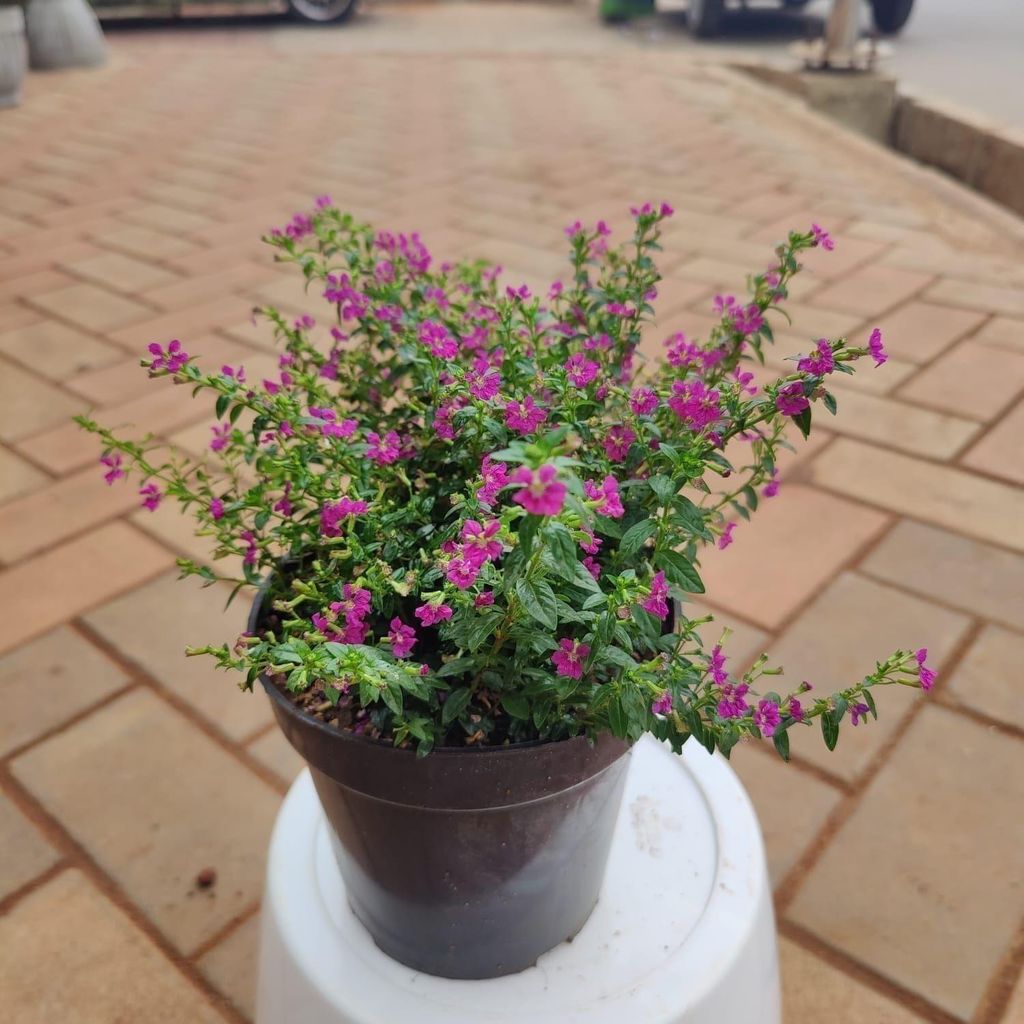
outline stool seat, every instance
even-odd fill
[[[761,835],[750,800],[727,761],[690,742],[681,757],[648,736],[635,745],[605,881],[597,907],[579,935],[542,956],[536,965],[518,974],[482,981],[447,980],[415,972],[382,954],[349,908],[328,839],[327,826],[307,770],[298,777],[281,808],[270,844],[263,911],[256,1021],[261,1024],[482,1024],[781,1024],[777,952],[771,896]]]

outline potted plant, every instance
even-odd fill
[[[20,3],[12,3],[5,0],[0,0],[0,108],[18,105],[20,101],[21,89],[27,66],[27,57],[24,14]]]
[[[99,21],[87,0],[29,0],[25,13],[30,65],[33,70],[55,70],[76,67],[90,67],[102,65],[106,59],[106,47]]]
[[[781,693],[770,689],[779,671],[760,658],[744,672],[731,669],[723,643],[704,649],[699,631],[711,617],[688,618],[682,600],[703,590],[697,560],[704,545],[728,546],[737,525],[777,490],[776,456],[790,427],[809,433],[813,406],[836,409],[827,383],[866,356],[886,360],[877,330],[866,348],[822,339],[781,378],[758,388],[747,364],[760,356],[803,250],[833,243],[817,225],[778,246],[770,269],[751,277],[749,301],[718,297],[719,324],[702,344],[674,334],[659,366],[641,370],[638,347],[660,280],[653,260],[668,205],[634,208],[635,231],[623,247],[609,246],[607,225],[568,227],[569,273],[541,299],[524,286],[498,286],[498,271],[482,263],[434,266],[420,237],[374,232],[322,199],[267,238],[280,261],[294,264],[326,317],[290,319],[263,308],[283,348],[274,379],[250,380],[243,366],[201,368],[178,340],[150,344],[144,367],[214,401],[210,459],[193,459],[149,440],[127,440],[83,417],[78,422],[101,437],[107,481],[138,473],[144,507],[176,499],[238,572],[180,561],[182,573],[257,591],[247,630],[234,643],[190,650],[238,673],[244,690],[260,681],[288,738],[311,767],[353,908],[383,950],[420,971],[476,979],[521,970],[581,927],[596,902],[632,743],[648,732],[678,750],[690,739],[727,755],[740,739],[767,740],[786,759],[790,730],[820,726],[826,745],[835,747],[841,722],[875,715],[874,689],[884,685],[931,686],[925,651],[897,651],[843,691],[818,697],[806,683]]]

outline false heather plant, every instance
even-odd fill
[[[790,730],[818,722],[831,749],[842,721],[875,714],[874,689],[891,684],[931,687],[925,652],[898,651],[837,694],[816,696],[806,682],[783,694],[764,685],[781,672],[762,657],[744,671],[731,670],[722,642],[706,650],[699,631],[711,617],[687,618],[683,601],[704,591],[698,568],[702,548],[729,545],[737,525],[778,489],[776,458],[790,427],[808,435],[815,405],[836,412],[827,381],[864,358],[886,361],[878,331],[865,349],[841,339],[816,341],[787,374],[758,387],[748,364],[761,358],[803,250],[833,244],[822,228],[790,234],[766,271],[750,277],[748,298],[717,297],[719,321],[704,342],[675,333],[655,367],[640,365],[641,331],[652,316],[659,276],[652,258],[669,206],[635,208],[633,238],[612,248],[605,223],[566,229],[571,258],[566,277],[543,296],[499,283],[497,270],[477,261],[435,268],[420,237],[375,232],[324,199],[266,238],[280,262],[295,264],[320,312],[294,321],[262,308],[283,350],[273,379],[248,379],[244,367],[202,368],[178,340],[148,346],[147,371],[212,399],[216,415],[206,458],[190,458],[151,439],[127,440],[83,417],[79,423],[102,438],[105,477],[111,483],[131,471],[139,476],[141,504],[152,510],[166,497],[182,504],[216,548],[213,567],[181,559],[182,573],[262,591],[259,627],[233,643],[190,650],[241,674],[244,689],[262,676],[338,728],[427,752],[436,746],[487,745],[610,733],[635,740],[647,731],[678,748],[689,738],[727,753],[742,736],[767,737],[788,758]]]

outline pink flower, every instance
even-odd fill
[[[686,381],[674,380],[672,387],[672,395],[668,401],[669,406],[683,422],[693,430],[700,431],[722,417],[722,411],[719,404],[719,391],[706,388],[702,381],[693,379]]]
[[[809,402],[804,393],[804,387],[802,381],[794,381],[784,385],[778,390],[775,403],[778,410],[786,416],[796,416],[809,408]]]
[[[782,718],[778,705],[768,700],[761,700],[754,714],[754,721],[760,730],[763,737],[772,737]]]
[[[244,366],[240,366],[236,369],[227,364],[221,367],[223,375],[234,380],[238,383],[245,383],[246,377]]]
[[[799,700],[792,696],[789,700],[787,708],[788,713],[793,720],[799,722],[804,719],[804,710]]]
[[[214,520],[218,520],[222,518],[224,514],[224,502],[218,498],[211,499],[209,506],[209,514]]]
[[[368,449],[365,456],[372,461],[384,465],[394,463],[400,456],[400,437],[395,431],[390,431],[383,439],[375,432],[367,432]]]
[[[386,637],[391,647],[392,653],[395,658],[406,658],[412,651],[416,643],[416,633],[414,627],[404,624],[400,618],[396,617],[390,621],[390,630]]]
[[[458,343],[448,330],[442,324],[431,321],[426,321],[420,325],[418,337],[421,343],[437,358],[447,361],[455,359],[458,353]]]
[[[876,367],[883,365],[889,359],[883,347],[882,334],[879,328],[874,328],[871,333],[869,340],[869,350],[872,357],[874,358]]]
[[[531,395],[526,395],[522,402],[510,400],[505,407],[505,421],[507,426],[524,436],[533,432],[548,418],[545,410],[536,405]]]
[[[815,355],[801,357],[797,365],[798,370],[818,376],[823,376],[832,372],[835,365],[833,351],[830,343],[825,339],[819,339],[816,344],[817,350]]]
[[[726,670],[726,658],[719,643],[713,649],[708,661],[708,670],[711,677],[715,684],[719,686],[724,686],[728,680],[728,674]]]
[[[145,508],[150,511],[155,511],[159,506],[162,499],[163,495],[159,488],[154,483],[149,483],[142,487],[138,493],[143,499],[141,507]]]
[[[341,535],[341,523],[350,516],[361,515],[368,511],[368,503],[362,500],[354,500],[344,495],[337,502],[325,502],[320,511],[320,533],[326,537],[337,537]]]
[[[150,362],[148,367],[150,375],[163,371],[173,374],[182,368],[189,360],[189,354],[182,349],[180,340],[175,339],[170,342],[165,352],[159,343],[151,343],[147,346],[149,351],[154,357]]]
[[[600,579],[601,569],[600,565],[592,555],[588,555],[583,559],[582,563],[594,579],[596,580]]]
[[[657,394],[650,389],[641,387],[634,390],[630,398],[630,404],[634,413],[639,416],[647,416],[654,412],[660,403]]]
[[[856,727],[861,720],[865,720],[870,712],[869,706],[862,702],[851,704],[850,709],[852,725]]]
[[[737,525],[735,522],[730,522],[725,527],[717,542],[717,547],[721,550],[723,550],[733,543],[733,533]]]
[[[569,638],[564,638],[559,641],[559,649],[552,654],[550,659],[555,666],[558,674],[564,676],[575,679],[580,679],[582,675],[583,663],[590,653],[590,647]]]
[[[596,362],[588,359],[581,353],[574,353],[564,365],[569,381],[578,388],[583,388],[595,379],[600,369],[600,365]]]
[[[484,374],[480,374],[471,371],[467,376],[470,393],[479,400],[489,400],[497,396],[501,383],[501,375],[497,370]]]
[[[630,447],[636,439],[636,433],[626,424],[616,424],[609,429],[602,443],[606,454],[611,461],[622,462],[627,458]]]
[[[248,565],[252,565],[256,563],[258,559],[258,547],[254,533],[249,530],[243,530],[240,534],[240,539],[245,542],[246,546],[243,559],[244,564]]]
[[[448,580],[460,589],[466,590],[475,582],[483,562],[473,562],[465,558],[458,557],[450,560],[446,568],[445,573]]]
[[[918,665],[919,682],[922,689],[926,691],[931,690],[934,685],[936,678],[936,672],[925,665],[928,654],[927,648],[921,648],[915,654],[915,659]]]
[[[655,574],[651,580],[649,596],[641,604],[642,608],[662,620],[668,617],[669,611],[667,600],[669,592],[664,573],[660,571]]]
[[[210,427],[213,435],[209,445],[210,449],[214,451],[220,451],[226,446],[230,438],[231,428],[229,424],[220,424]]]
[[[722,718],[728,720],[742,718],[750,708],[745,698],[749,689],[749,685],[744,683],[738,684],[725,683],[721,688],[719,700],[717,706],[717,714]]]
[[[540,467],[536,472],[524,466],[518,468],[510,478],[511,482],[525,485],[513,495],[513,500],[524,507],[528,513],[541,516],[557,515],[562,509],[567,489],[565,485],[557,480],[557,471],[554,466],[547,464]]]
[[[764,319],[758,306],[754,302],[744,307],[734,306],[731,315],[733,328],[740,334],[747,337],[757,332],[764,324]]]
[[[651,712],[656,715],[665,716],[671,714],[673,707],[673,698],[670,690],[666,689],[661,694],[651,705]]]
[[[494,595],[493,591],[485,591],[477,595],[474,601],[474,607],[480,608],[490,606],[494,604]]]
[[[835,243],[827,231],[823,230],[818,224],[811,224],[811,233],[813,237],[813,244],[815,247],[820,246],[827,251],[832,251],[835,247]]]
[[[773,469],[771,478],[762,490],[762,495],[766,498],[770,498],[776,496],[780,490],[779,473],[777,467]]]
[[[431,626],[452,618],[453,610],[447,604],[441,603],[425,603],[416,609],[414,613],[424,626]]]
[[[463,557],[470,562],[481,565],[486,561],[494,560],[500,557],[502,552],[502,544],[495,539],[501,528],[501,523],[497,520],[491,520],[484,525],[474,520],[466,520],[462,526],[461,539],[463,543]]]
[[[600,502],[594,509],[599,514],[614,519],[621,518],[624,514],[624,510],[621,500],[616,479],[612,475],[607,475],[600,486],[590,481],[585,482],[584,487],[588,499]]]
[[[587,535],[587,539],[583,540],[579,542],[581,548],[589,554],[593,555],[598,552],[603,542],[590,530],[585,528],[584,531]]]
[[[126,474],[122,467],[123,460],[121,454],[116,452],[103,455],[100,460],[101,464],[107,467],[107,471],[103,477],[108,485],[112,485],[117,479],[125,477]]]
[[[496,503],[498,494],[508,483],[508,467],[503,463],[493,461],[489,455],[484,455],[481,465],[481,475],[483,479],[483,485],[477,489],[475,496],[481,504],[489,507]]]

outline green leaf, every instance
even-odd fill
[[[776,730],[773,739],[774,745],[778,753],[784,761],[788,762],[790,757],[790,745],[788,732],[784,730]]]
[[[833,394],[829,392],[825,392],[822,399],[824,406],[832,415],[836,415],[837,411],[837,403]]]
[[[660,474],[649,479],[648,484],[663,507],[670,505],[677,492],[677,488],[673,482],[672,478],[664,474]]]
[[[508,693],[502,695],[501,700],[503,706],[509,715],[517,719],[524,720],[529,720],[530,716],[530,707],[527,699],[522,693]]]
[[[839,725],[832,711],[823,713],[820,719],[822,732],[825,744],[829,751],[834,750],[838,742],[839,732]]]
[[[874,699],[872,695],[868,689],[863,689],[862,695],[874,720],[878,719],[877,711]]]
[[[443,705],[442,716],[442,725],[446,726],[459,717],[468,705],[472,695],[471,691],[467,686],[450,692]]]
[[[457,658],[445,663],[434,675],[444,678],[464,674],[472,668],[477,665],[477,659],[466,657],[461,658]]]
[[[613,694],[610,699],[608,707],[608,711],[609,725],[613,734],[619,738],[624,738],[627,734],[629,723],[627,715],[620,698],[617,694]]]
[[[677,551],[666,550],[658,553],[654,560],[656,566],[664,572],[667,580],[687,592],[694,593],[704,593],[705,588],[696,569],[691,561]]]
[[[557,628],[557,603],[555,595],[549,584],[543,581],[531,582],[525,579],[520,579],[516,585],[515,591],[525,611],[534,619],[553,631]]]
[[[656,532],[657,524],[653,519],[645,519],[631,526],[623,535],[619,545],[620,554],[624,557],[628,557],[636,553],[651,536]]]
[[[544,527],[543,532],[544,539],[547,545],[551,566],[558,575],[569,581],[574,581],[576,577],[576,568],[578,563],[577,546],[568,529],[561,522],[551,522]]]
[[[804,438],[808,438],[811,427],[812,411],[809,405],[805,410],[792,418],[800,430]]]
[[[231,401],[230,396],[225,394],[218,397],[216,401],[215,408],[216,417],[219,419],[223,418],[224,414],[227,410]]]

